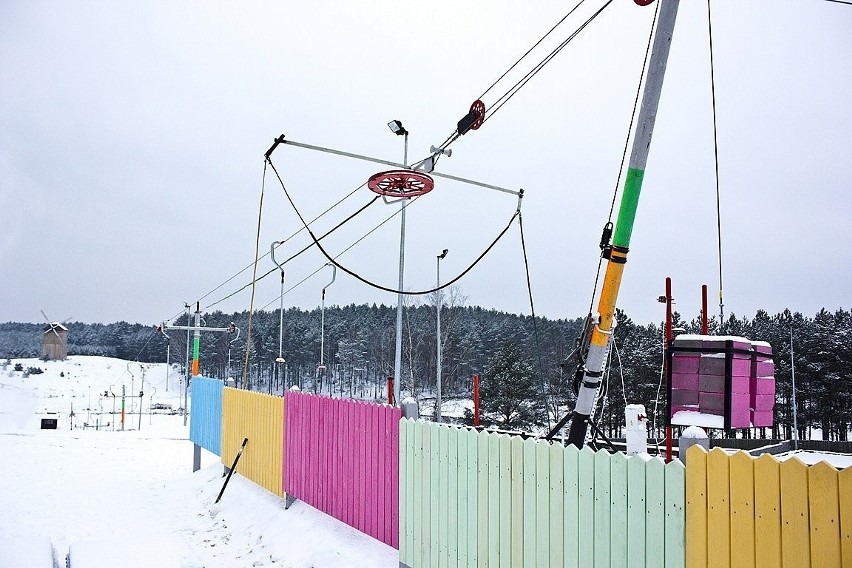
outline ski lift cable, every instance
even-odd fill
[[[605,232],[607,227],[611,228],[612,218],[619,190],[624,173],[626,160],[634,125],[638,112],[640,98],[642,85],[647,71],[647,67],[655,29],[660,7],[660,3],[658,1],[651,25],[648,40],[634,100],[633,107],[624,146],[617,178],[614,188],[610,208],[604,230]],[[596,293],[599,282],[603,260],[603,254],[598,258],[598,265],[595,275],[595,279],[591,294],[590,303],[588,313],[592,313]],[[602,242],[601,247],[606,245]]]
[[[456,128],[438,148],[445,150],[461,136],[470,130],[476,130],[492,116],[522,88],[573,39],[607,7],[611,4],[613,0],[609,0],[552,51],[540,61],[518,81],[500,95],[492,106],[491,110],[486,117],[485,106],[480,99],[489,92],[513,69],[561,24],[582,5],[585,0],[581,0],[567,14],[514,63],[490,86],[486,90],[472,105],[469,113],[459,123]],[[467,119],[471,119],[468,123],[466,128],[462,129],[462,123]]]
[[[660,368],[659,379],[654,405],[654,414],[653,425],[655,444],[658,456],[660,453],[660,439],[658,435],[657,426],[658,407],[660,400],[660,394],[665,372],[665,357],[663,356]],[[665,333],[665,329],[663,326],[662,333],[662,347],[664,353],[666,340]]]
[[[267,158],[264,163],[258,214],[256,238],[256,248],[251,287],[251,297],[247,325],[247,329],[246,346],[243,370],[242,380],[241,384],[246,384],[250,358],[251,342],[252,319],[256,289],[257,275],[257,267],[259,259],[259,252],[262,221],[263,204],[265,191],[265,183],[267,171]]]
[[[206,306],[205,309],[206,310],[230,298],[241,292],[258,281],[262,280],[280,268],[277,264],[276,267],[268,270],[267,272],[228,295]],[[380,196],[377,195],[366,204],[325,233],[318,238],[322,240],[338,229],[359,214],[365,210],[377,200]],[[280,266],[285,265],[310,249],[313,245],[313,242],[280,263]],[[270,254],[266,253],[261,259]],[[286,240],[279,242],[281,243],[287,242]],[[303,227],[300,231],[304,230]]]
[[[528,292],[533,326],[538,366],[539,374],[541,381],[542,396],[549,430],[552,426],[549,410],[547,388],[549,381],[544,372],[542,361],[540,338],[536,318],[533,295],[531,283],[528,258],[526,248],[523,227],[522,216],[519,212],[518,217],[518,221],[525,271]]]
[[[607,0],[607,2],[593,14],[561,43],[509,89],[492,105],[492,109],[483,120],[483,124],[487,121],[540,71],[548,63],[554,58],[576,37],[609,6],[612,4],[613,0]]]
[[[568,18],[574,13],[585,0],[581,0],[564,16],[546,33],[537,41],[504,72],[476,99],[479,100],[483,98],[536,48]],[[438,147],[445,150],[451,144],[461,135],[456,129]]]
[[[719,293],[720,327],[724,322],[724,316],[722,268],[722,246],[721,223],[719,170],[717,124],[716,96],[713,48],[712,19],[711,15],[710,0],[707,0],[708,31],[709,43],[710,67],[713,125],[713,130],[715,179],[717,230],[718,256],[719,282]]]
[[[625,406],[627,406],[628,402],[626,395],[626,390],[624,378],[623,373],[623,367],[619,351],[616,342],[616,341],[614,336],[612,342],[615,351],[617,360],[618,360],[620,376],[621,380],[622,390]]]
[[[491,90],[494,87],[539,45],[560,25],[569,17],[574,13],[585,0],[581,0],[531,47],[519,58],[477,98],[480,99],[484,98]]]
[[[309,223],[310,226],[329,213],[366,185],[366,181],[352,190],[322,212],[312,219]],[[200,302],[239,276],[255,264],[252,262],[242,269],[196,300],[196,302]],[[233,293],[207,306],[208,308],[220,303],[247,288],[252,283],[249,283]],[[286,243],[304,230],[303,226],[284,239],[281,244]],[[182,309],[179,313],[164,321],[171,321],[185,313]],[[276,270],[274,269],[261,276],[261,280]],[[262,259],[269,255],[269,251],[259,258]]]
[[[394,212],[373,228],[351,244],[341,252],[337,254],[335,258],[338,258],[353,248],[400,213],[398,208]],[[284,296],[320,272],[329,263],[324,263],[301,280],[284,291]],[[265,309],[281,298],[277,296],[260,310]],[[413,202],[417,201],[420,195],[411,199],[411,203],[407,204],[407,208],[411,206]]]
[[[442,285],[422,291],[409,291],[399,290],[381,285],[366,278],[339,263],[336,259],[327,252],[307,224],[291,197],[279,173],[272,162],[270,157],[266,159],[276,176],[284,192],[294,211],[305,226],[315,245],[327,260],[351,276],[365,284],[376,289],[396,294],[411,295],[426,295],[446,288],[457,282],[478,264],[493,248],[508,231],[516,218],[520,213],[520,206],[523,195],[523,190],[518,191],[518,205],[516,210],[510,218],[506,226],[476,259],[464,270],[457,276]]]

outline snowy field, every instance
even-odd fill
[[[218,457],[202,450],[202,470],[192,474],[192,446],[182,416],[163,409],[148,413],[151,405],[181,406],[178,372],[173,368],[166,391],[166,365],[146,365],[143,387],[141,365],[111,358],[74,356],[63,362],[43,362],[36,359],[12,360],[26,367],[39,367],[46,372],[25,377],[10,366],[0,371],[0,450],[4,463],[0,485],[0,568],[36,568],[51,543],[61,563],[70,549],[74,568],[94,566],[201,567],[397,567],[398,552],[299,501],[285,511],[284,501],[238,475],[233,476],[220,504],[213,504],[224,480]],[[139,398],[126,400],[125,430],[121,432],[120,413],[113,416],[111,391],[119,395],[115,405],[119,412],[122,384],[128,393],[143,391],[140,421]],[[58,430],[40,430],[40,418],[57,418]]]

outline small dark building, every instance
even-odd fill
[[[67,339],[68,329],[63,325],[57,322],[53,322],[44,328],[42,342],[41,359],[45,361],[54,360],[65,360],[67,357]]]

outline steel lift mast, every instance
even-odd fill
[[[601,290],[597,314],[590,317],[589,332],[584,335],[580,349],[580,364],[577,375],[581,378],[574,412],[566,417],[547,436],[552,437],[571,419],[568,442],[579,448],[583,446],[586,438],[590,417],[593,413],[596,398],[605,369],[611,336],[614,328],[613,318],[616,308],[616,303],[628,252],[665,73],[679,4],[679,0],[661,0],[645,85],[615,229],[610,243],[608,234],[612,229],[608,224],[602,240],[603,257],[608,261]],[[638,5],[649,2],[635,0]]]

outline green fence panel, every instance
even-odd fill
[[[593,568],[595,551],[594,518],[594,476],[595,454],[587,445],[579,453],[578,461],[579,469],[579,486],[578,491],[579,503],[578,507],[580,523],[579,529],[578,554],[582,568]]]
[[[628,521],[627,514],[628,492],[628,466],[629,460],[622,452],[611,455],[610,489],[610,565],[614,568],[626,568],[628,555],[627,541]]]
[[[493,435],[488,433],[484,433],[479,436],[478,445],[478,499],[479,503],[478,518],[478,558],[480,566],[487,566],[489,555],[489,501],[488,468],[489,463],[488,456],[488,447],[490,439]]]
[[[495,567],[499,566],[499,559],[500,533],[499,529],[500,513],[500,477],[499,435],[490,435],[488,441],[488,489],[489,493],[488,506],[488,567]]]
[[[628,523],[627,530],[628,568],[645,568],[646,546],[646,461],[641,457],[635,456],[628,459],[627,468],[627,515]]]
[[[611,461],[609,453],[602,449],[595,454],[595,460],[594,464],[595,472],[594,501],[594,525],[595,537],[594,564],[595,568],[609,568],[611,547],[610,539],[611,503],[611,487],[610,483]]]
[[[499,473],[500,511],[499,534],[500,544],[499,551],[500,559],[499,566],[511,568],[511,520],[512,516],[511,485],[512,471],[511,448],[511,438],[502,434],[499,438],[499,454],[500,466]]]
[[[565,562],[564,529],[564,505],[565,499],[564,476],[564,448],[560,445],[550,445],[549,450],[550,473],[549,471],[550,487],[550,537],[549,548],[550,566],[562,568]]]
[[[536,545],[537,566],[549,566],[549,555],[550,515],[550,490],[549,443],[539,441],[536,445],[536,469],[537,473],[536,490],[536,534],[537,540]]]
[[[467,516],[468,528],[467,551],[467,566],[478,566],[478,528],[479,518],[478,513],[479,509],[478,490],[478,446],[480,438],[477,432],[473,430],[469,430],[467,434],[468,464],[468,499]]]
[[[447,497],[447,543],[445,552],[447,567],[454,568],[458,567],[458,504],[459,500],[458,481],[458,442],[461,432],[458,428],[447,428],[447,473],[446,477]]]
[[[523,498],[524,484],[524,458],[523,454],[524,446],[523,438],[513,437],[511,441],[511,539],[511,566],[523,566],[524,550],[524,502]]]
[[[685,564],[685,469],[680,460],[675,460],[665,465],[665,568],[683,568]]]
[[[453,567],[656,568],[685,568],[685,469],[678,461],[664,466],[662,460],[599,452],[532,439],[509,436],[446,425],[403,420],[400,427],[400,563],[414,568]]]
[[[664,463],[658,459],[652,459],[646,463],[646,539],[645,556],[647,568],[663,568],[665,560],[664,550],[665,544],[665,478]]]
[[[579,502],[579,450],[574,445],[570,445],[563,451],[563,468],[564,490],[563,516],[564,538],[564,568],[581,568],[579,556],[579,523],[580,519]]]
[[[523,533],[524,549],[524,567],[533,568],[537,567],[536,540],[536,486],[537,482],[536,459],[536,440],[526,439],[523,444],[524,490],[523,494],[524,504],[524,529]]]

